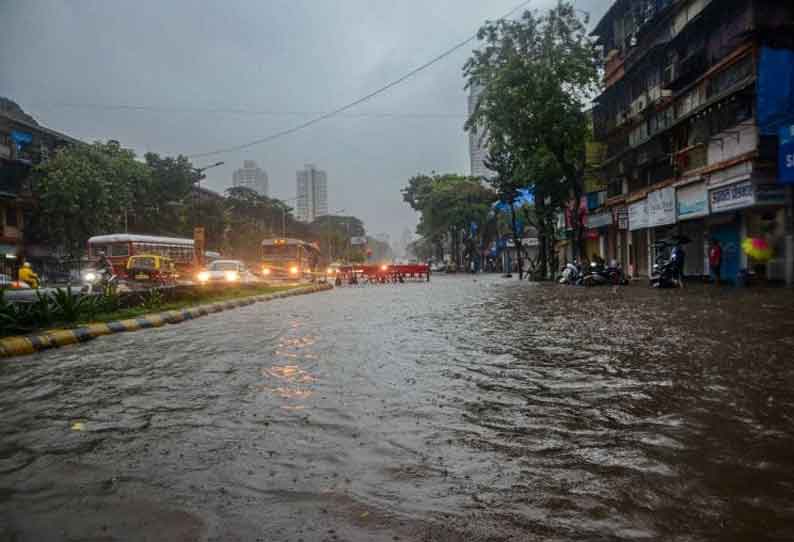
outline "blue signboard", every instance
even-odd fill
[[[779,178],[781,183],[786,184],[794,184],[794,125],[789,125],[780,129],[779,134],[780,143],[779,152]]]

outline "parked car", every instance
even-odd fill
[[[196,277],[198,283],[203,285],[210,284],[225,284],[232,285],[253,283],[259,281],[241,260],[218,260],[209,264],[206,269],[198,273]]]

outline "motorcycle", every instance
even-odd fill
[[[672,288],[680,286],[677,276],[677,264],[672,258],[666,261],[662,260],[657,260],[653,267],[653,272],[650,281],[650,286],[653,288]]]
[[[688,241],[688,238],[679,236],[673,239],[659,241],[652,246],[655,254],[655,263],[653,266],[649,284],[653,288],[672,288],[681,286],[678,270],[683,266],[681,261],[677,260],[678,254],[674,247]]]
[[[575,262],[569,262],[561,269],[561,276],[559,280],[559,284],[576,285],[580,285],[582,282],[582,274],[580,266]]]
[[[83,276],[83,284],[81,288],[81,292],[89,295],[97,293],[108,294],[115,292],[118,285],[118,276],[107,270],[88,270]]]
[[[599,262],[591,262],[589,271],[583,276],[582,283],[586,286],[615,285],[622,285],[629,284],[622,269],[618,263],[613,260],[608,267]]]
[[[610,276],[607,271],[607,268],[602,264],[598,262],[591,262],[589,269],[584,275],[582,279],[582,284],[585,286],[595,286],[610,284]]]

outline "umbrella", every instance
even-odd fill
[[[772,257],[773,253],[772,249],[766,240],[761,238],[747,238],[742,243],[743,251],[754,260],[759,263],[767,263]]]

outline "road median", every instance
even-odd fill
[[[14,336],[0,339],[0,358],[4,358],[27,355],[50,349],[89,341],[105,335],[159,327],[169,324],[176,324],[212,314],[271,300],[317,292],[332,289],[331,285],[323,283],[296,287],[271,293],[256,295],[249,295],[202,305],[138,315],[131,317],[100,322],[93,322],[67,329],[49,330],[22,336]]]

